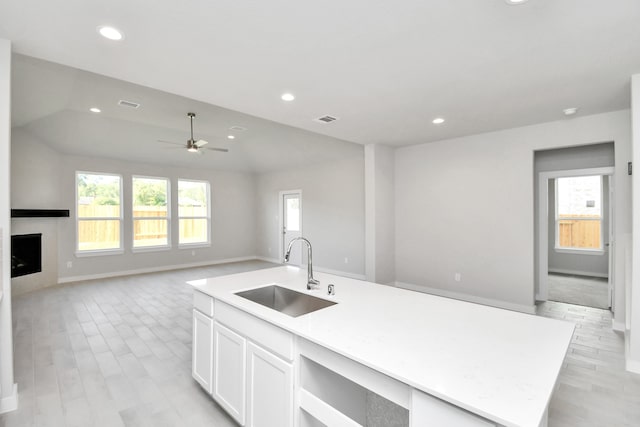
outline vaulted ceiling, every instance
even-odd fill
[[[566,118],[561,110],[578,106],[578,116],[629,108],[629,76],[640,71],[640,2],[636,0],[531,0],[519,5],[510,5],[504,0],[406,0],[399,2],[375,0],[329,0],[319,3],[289,0],[247,1],[195,0],[184,1],[164,0],[89,2],[85,0],[3,0],[0,4],[0,37],[12,40],[16,52],[167,92],[193,100],[323,135],[360,144],[379,143],[401,146]],[[62,120],[73,121],[76,115],[85,115],[91,99],[90,91],[64,110]],[[124,40],[116,42],[102,38],[95,29],[108,23],[124,32]],[[42,105],[42,111],[19,111],[21,126],[56,109],[54,105]],[[325,125],[312,120],[327,113],[340,119]],[[286,91],[296,95],[294,102],[283,102],[279,96]],[[177,130],[177,120],[157,112]],[[439,126],[431,123],[437,116],[447,120]],[[184,137],[177,134],[157,135],[163,139]],[[40,94],[60,89],[39,87]],[[211,129],[212,137],[223,138],[223,134]]]

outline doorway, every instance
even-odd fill
[[[283,259],[289,244],[292,240],[298,237],[302,237],[302,190],[291,190],[289,191],[280,191],[279,196],[280,222],[278,231],[281,237],[279,243],[280,251],[279,249],[280,258]],[[302,245],[294,245],[290,255],[289,264],[302,266]]]
[[[539,246],[538,250],[539,266],[538,275],[539,283],[537,299],[542,301],[549,300],[604,309],[612,308],[614,287],[613,268],[613,202],[614,192],[612,176],[614,171],[612,167],[580,169],[539,173],[538,182],[538,211]]]

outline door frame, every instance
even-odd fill
[[[536,301],[548,301],[548,283],[547,279],[548,271],[548,233],[549,229],[548,214],[548,180],[563,177],[582,176],[605,175],[609,176],[609,189],[611,196],[614,186],[612,185],[615,169],[614,167],[601,167],[597,168],[590,168],[540,172],[538,176],[538,279],[535,296]],[[609,296],[611,296],[614,285],[611,272],[615,265],[613,246],[615,242],[610,241],[609,254]],[[605,213],[609,216],[609,227],[607,238],[613,237],[614,204],[610,196],[609,203],[609,212]],[[611,309],[614,312],[614,301],[610,299]]]
[[[277,232],[278,240],[278,258],[280,263],[284,262],[283,261],[285,246],[284,248],[283,230],[285,226],[284,221],[284,206],[283,199],[285,195],[293,194],[297,194],[299,196],[300,204],[299,203],[300,211],[300,234],[303,235],[303,208],[302,189],[296,189],[294,190],[287,190],[279,191],[278,202],[278,228]],[[301,264],[303,260],[301,256]]]

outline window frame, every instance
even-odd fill
[[[177,194],[176,202],[178,234],[177,236],[178,246],[179,249],[187,249],[201,247],[210,247],[212,239],[211,203],[212,199],[211,194],[211,186],[210,182],[206,180],[202,180],[183,178],[178,178],[176,194]],[[180,182],[187,182],[204,183],[206,188],[206,195],[207,207],[206,216],[180,216]],[[180,221],[183,219],[207,219],[207,238],[206,242],[200,242],[184,243],[180,242]]]
[[[166,177],[139,175],[132,175],[131,180],[131,251],[135,253],[140,252],[151,252],[169,250],[172,248],[171,218],[171,182],[170,178]],[[135,208],[134,203],[135,196],[134,185],[134,179],[147,179],[162,180],[166,181],[166,207],[167,212],[166,217],[135,217],[133,213]],[[167,222],[167,243],[162,245],[145,246],[137,247],[135,245],[135,222],[138,220],[153,220],[156,219],[165,219]]]
[[[122,174],[102,172],[82,171],[77,170],[75,173],[75,227],[76,234],[75,239],[75,257],[82,257],[112,255],[117,255],[124,254],[124,250],[123,239],[124,229],[123,178]],[[118,217],[85,217],[81,218],[79,215],[78,178],[80,174],[108,176],[114,176],[119,178],[119,190],[120,208]],[[119,221],[119,248],[81,250],[79,241],[80,233],[79,227],[81,221],[100,221],[98,220]]]
[[[597,175],[600,181],[600,205],[599,232],[600,236],[598,248],[589,248],[567,247],[560,246],[560,220],[584,221],[593,220],[581,217],[567,217],[559,218],[559,198],[558,185],[559,179],[566,178],[571,178],[593,176],[591,175],[563,176],[554,178],[554,200],[555,237],[554,252],[561,253],[583,255],[602,255],[605,253],[604,248],[603,230],[604,214],[604,176],[601,174]]]

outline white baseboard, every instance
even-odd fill
[[[364,274],[360,274],[341,271],[337,270],[329,269],[322,267],[315,267],[314,265],[314,270],[320,272],[348,278],[360,280],[366,280],[366,276]]]
[[[608,274],[599,273],[583,271],[563,269],[553,269],[549,268],[548,271],[550,273],[557,273],[562,274],[575,275],[591,277],[608,278]]]
[[[62,277],[58,279],[58,283],[65,283],[81,281],[107,278],[124,276],[173,270],[201,267],[212,265],[261,259],[259,257],[253,256],[248,256],[246,257],[240,257],[206,261],[194,263],[182,264],[159,266],[147,268],[112,272],[78,276]]]
[[[626,362],[626,370],[633,373],[640,374],[640,361],[628,359],[627,357]]]
[[[453,299],[495,307],[530,314],[535,314],[536,310],[534,305],[529,306],[525,305],[511,303],[503,301],[486,298],[435,288],[400,282],[396,281],[394,286],[401,288]]]
[[[612,330],[619,332],[627,333],[626,332],[625,323],[623,322],[619,322],[614,319],[612,319]]]
[[[18,393],[17,384],[13,384],[13,387],[11,395],[4,397],[0,399],[0,414],[16,410],[18,407]]]
[[[359,274],[330,269],[319,266],[313,266],[314,271],[321,272],[334,275],[360,280],[365,280],[366,278],[364,274]],[[282,260],[274,258],[270,258],[260,256],[256,258],[263,261],[282,264]],[[299,267],[306,269],[306,264],[304,264]]]
[[[257,256],[256,259],[259,260],[278,264],[282,264],[283,262],[283,260],[282,259],[266,257],[261,256]]]

